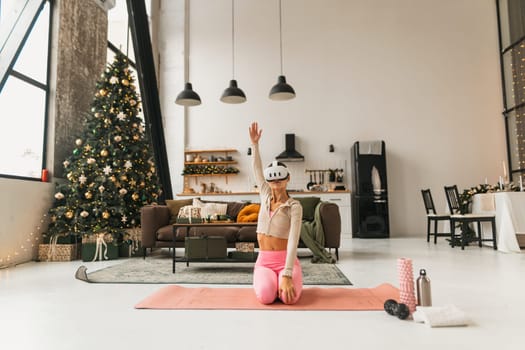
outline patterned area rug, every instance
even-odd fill
[[[82,266],[77,270],[75,278],[92,283],[121,283],[144,284],[230,284],[247,285],[252,284],[253,263],[191,263],[187,268],[185,263],[176,263],[176,273],[172,274],[172,258],[165,256],[148,256],[145,260],[141,258],[135,258],[127,259],[122,263],[88,273],[86,266]],[[303,271],[303,284],[308,285],[352,285],[348,278],[343,274],[335,264],[312,264],[309,258],[301,258],[300,260]]]

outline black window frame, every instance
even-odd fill
[[[28,84],[45,91],[44,110],[43,137],[41,169],[47,169],[47,155],[48,137],[49,119],[50,89],[51,51],[53,16],[55,0],[43,0],[41,5],[34,17],[24,36],[4,77],[0,82],[0,93],[1,93],[8,79],[12,76],[19,79]],[[49,6],[48,31],[46,74],[46,82],[44,84],[14,69],[14,67],[34,27],[47,2]],[[42,177],[33,177],[18,175],[0,173],[0,178],[16,179],[34,181],[42,181]]]

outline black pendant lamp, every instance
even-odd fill
[[[234,80],[230,80],[230,82],[229,87],[225,89],[222,95],[220,100],[223,102],[233,104],[237,104],[242,103],[246,101],[246,97],[244,93],[237,85],[237,81],[233,79]]]
[[[179,105],[186,106],[195,106],[201,104],[201,100],[199,95],[193,90],[192,85],[189,81],[189,14],[189,8],[188,10],[186,16],[187,27],[185,30],[185,50],[188,54],[185,55],[185,68],[186,66],[185,75],[185,85],[184,90],[179,93],[176,98],[175,103]],[[187,6],[189,7],[189,1]]]
[[[281,73],[278,77],[277,84],[272,87],[269,94],[269,98],[273,100],[280,101],[289,100],[295,98],[295,92],[292,86],[287,83],[284,75],[283,74],[283,65],[282,42],[282,4],[281,0],[279,0],[279,18],[280,40],[280,68]]]
[[[176,98],[175,103],[183,106],[192,106],[199,105],[201,104],[201,100],[199,95],[192,89],[192,84],[186,81],[184,90],[178,94]]]
[[[237,82],[234,77],[235,77],[235,61],[234,56],[235,58],[234,33],[235,33],[234,26],[234,0],[232,0],[232,80],[230,80],[229,86],[225,89],[220,99],[223,103],[237,104],[242,103],[246,101],[246,96],[242,90],[238,87]]]

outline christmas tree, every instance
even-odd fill
[[[138,227],[140,223],[140,210],[142,206],[156,202],[161,192],[151,149],[151,145],[146,134],[143,120],[137,115],[140,111],[140,104],[127,58],[121,54],[117,54],[112,64],[108,65],[97,84],[97,90],[92,105],[91,112],[86,116],[85,129],[80,137],[76,139],[74,151],[63,163],[67,183],[57,184],[54,203],[49,213],[51,221],[47,236],[72,234],[79,235],[98,233],[110,233],[115,237],[122,233],[124,229]]]

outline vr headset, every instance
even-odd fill
[[[286,179],[289,175],[287,168],[283,166],[278,164],[278,161],[273,161],[271,165],[267,168],[264,171],[264,176],[265,180],[269,182],[278,180],[282,180]]]

